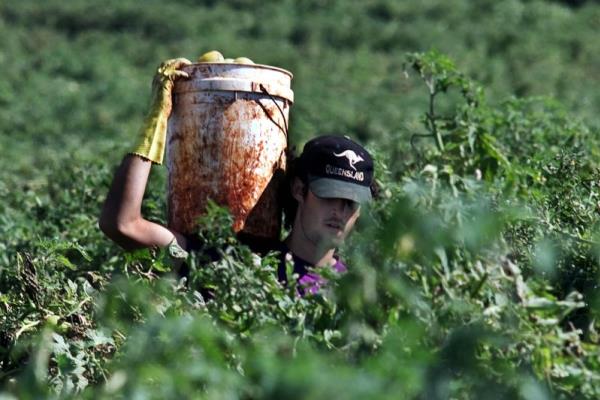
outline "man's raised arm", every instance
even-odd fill
[[[162,247],[169,245],[175,238],[181,247],[186,247],[185,238],[180,234],[170,230],[159,224],[144,219],[141,213],[141,206],[152,163],[162,164],[165,147],[167,123],[172,107],[172,90],[175,79],[188,77],[186,73],[177,69],[191,63],[187,59],[179,58],[164,62],[159,67],[153,81],[151,104],[138,138],[138,143],[134,150],[124,158],[114,177],[99,219],[99,227],[108,237],[127,250],[139,248],[157,246]]]

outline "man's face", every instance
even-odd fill
[[[308,190],[305,195],[296,198],[298,201],[298,208],[296,222],[293,229],[302,229],[305,237],[312,243],[318,247],[327,248],[337,247],[342,244],[344,240],[352,229],[360,213],[360,207],[358,203],[350,200],[338,198],[320,198]]]

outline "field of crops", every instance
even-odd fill
[[[69,398],[352,399],[600,399],[600,117],[600,5],[593,1],[509,0],[426,0],[419,2],[387,0],[196,0],[160,1],[24,0],[0,3],[0,320],[0,399]],[[216,263],[191,254],[189,280],[178,280],[164,251],[125,252],[100,233],[98,219],[112,176],[123,155],[131,149],[148,105],[152,75],[160,61],[176,57],[194,58],[211,49],[292,70],[295,101],[290,114],[290,144],[300,146],[316,134],[344,133],[367,145],[375,156],[380,198],[363,211],[356,230],[340,251],[350,270],[321,294],[299,298],[276,281],[276,257],[259,257],[235,240],[227,211],[214,206],[201,222],[200,238],[223,253]],[[166,223],[165,167],[154,167],[142,210],[147,219]],[[199,288],[210,288],[217,296],[205,299]]]

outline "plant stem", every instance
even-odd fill
[[[36,321],[31,322],[22,326],[15,334],[15,341],[18,339],[21,334],[40,324],[40,320],[36,320]]]
[[[436,119],[434,107],[435,97],[438,94],[435,90],[435,84],[431,81],[427,81],[427,85],[429,89],[429,110],[427,114],[426,113],[432,136],[434,137],[438,151],[443,152],[444,146],[441,134],[437,129],[436,123]]]

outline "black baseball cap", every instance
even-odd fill
[[[315,138],[306,143],[299,160],[302,169],[307,172],[309,188],[316,196],[324,198],[339,198],[348,199],[360,203],[364,203],[372,199],[370,187],[373,179],[373,161],[369,153],[362,146],[345,136],[326,135]]]

